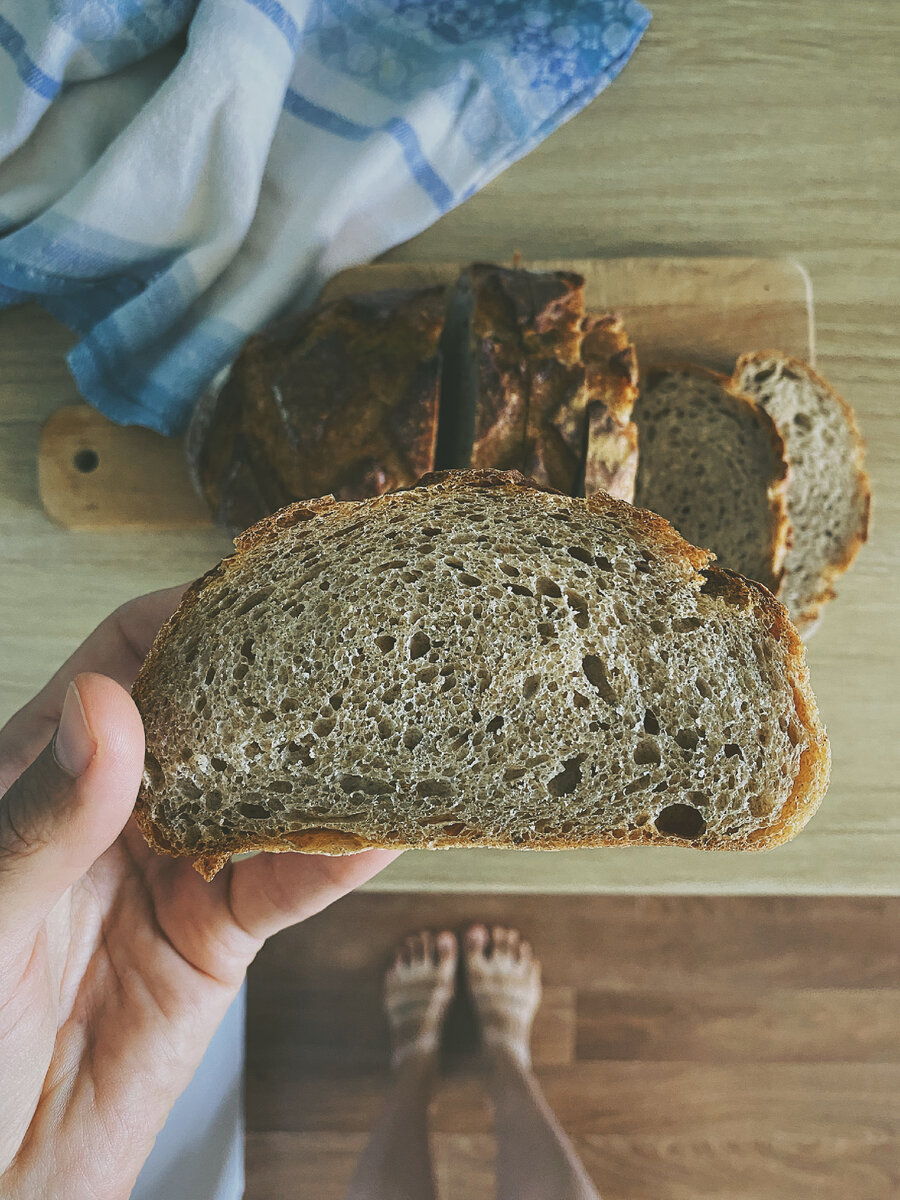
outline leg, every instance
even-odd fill
[[[495,927],[490,936],[484,926],[474,926],[467,933],[465,962],[468,982],[490,1068],[490,1084],[495,1112],[495,1130],[498,1152],[498,1200],[600,1200],[572,1145],[548,1105],[531,1068],[530,1039],[532,1021],[540,1001],[540,970],[529,946],[516,931]]]
[[[361,1157],[348,1192],[348,1200],[433,1200],[435,1195],[427,1132],[427,1111],[435,1075],[441,1024],[454,991],[457,960],[456,936],[446,932],[434,937],[426,931],[406,939],[385,979],[385,1006],[391,1030],[393,1048],[392,1061],[393,1076],[387,1097],[368,1144]]]

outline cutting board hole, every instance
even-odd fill
[[[83,449],[76,452],[73,458],[73,465],[78,472],[85,474],[91,473],[97,469],[99,465],[99,456],[95,450],[91,449]]]

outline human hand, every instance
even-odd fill
[[[170,589],[131,601],[103,622],[38,695],[0,731],[0,1188],[4,1200],[65,1197],[69,1200],[119,1200],[126,1197],[172,1105],[189,1081],[218,1024],[242,983],[247,968],[267,936],[322,909],[387,865],[396,852],[371,851],[339,858],[297,854],[263,854],[227,866],[212,883],[205,883],[186,859],[161,858],[146,845],[131,815],[143,767],[144,728],[128,691],[157,631],[177,605],[182,589]]]

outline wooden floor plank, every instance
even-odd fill
[[[461,928],[473,921],[515,923],[539,950],[547,982],[584,988],[693,989],[701,974],[704,986],[757,989],[781,986],[810,988],[900,986],[900,898],[826,897],[812,900],[777,897],[612,897],[465,895],[355,894],[311,920],[272,939],[261,952],[255,968],[261,987],[267,974],[310,982],[328,980],[341,987],[378,979],[396,941],[414,928]]]
[[[815,1063],[760,1063],[722,1064],[635,1062],[576,1063],[568,1067],[542,1069],[538,1074],[549,1101],[570,1134],[694,1135],[701,1128],[711,1136],[747,1138],[751,1129],[766,1137],[780,1133],[883,1138],[897,1135],[900,1128],[900,1064]],[[248,1076],[248,1116],[251,1129],[357,1133],[369,1130],[383,1100],[387,1077],[381,1072],[347,1075],[305,1074],[292,1080]],[[433,1106],[433,1128],[444,1133],[479,1133],[490,1113],[486,1093],[473,1071],[448,1076]]]
[[[766,991],[650,992],[595,990],[578,992],[576,1054],[579,1060],[627,1060],[737,1062],[777,1061],[818,1062],[900,1062],[900,989],[780,989]]]

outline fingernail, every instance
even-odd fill
[[[92,760],[96,751],[96,744],[90,732],[83,705],[77,685],[73,680],[67,690],[58,727],[53,741],[53,756],[60,768],[73,777],[78,778],[86,771]]]

